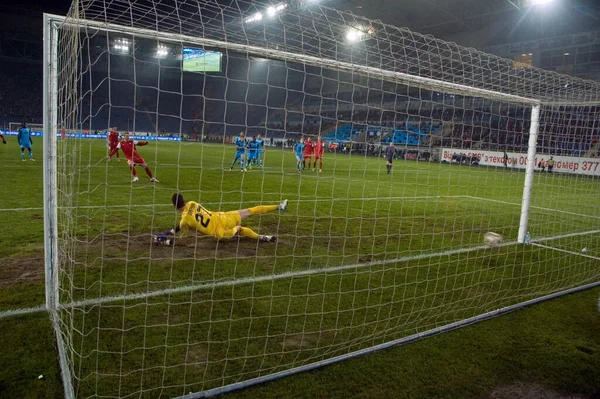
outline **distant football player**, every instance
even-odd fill
[[[119,134],[116,127],[111,127],[113,128],[110,128],[107,135],[107,139],[109,150],[109,154],[111,154],[115,155],[115,153],[118,160],[119,158],[119,153],[118,149],[119,139]],[[112,159],[112,155],[109,155],[108,160]],[[116,148],[116,151],[113,153],[113,152]]]
[[[553,156],[552,155],[546,163],[547,167],[547,172],[549,173],[553,173],[553,169],[555,164],[555,162],[553,158]]]
[[[253,164],[256,165],[257,161],[258,145],[257,140],[255,136],[253,136],[252,139],[247,142],[247,161],[246,168],[250,168],[251,169]]]
[[[545,172],[545,169],[546,165],[544,160],[542,157],[538,163],[538,168],[540,168],[541,172]]]
[[[27,127],[27,123],[24,121],[18,131],[18,137],[17,135],[19,145],[21,150],[21,155],[22,161],[25,161],[25,155],[24,150],[28,148],[29,158],[32,161],[34,161],[31,145],[32,145],[31,131],[29,127]]]
[[[147,145],[149,141],[140,141],[130,140],[130,136],[127,132],[124,136],[124,140],[120,141],[115,149],[109,154],[109,159],[113,155],[120,149],[124,154],[133,176],[132,181],[135,182],[139,180],[135,167],[135,166],[139,166],[143,167],[151,182],[160,182],[155,178],[154,178],[151,171],[145,161],[137,152],[137,147]]]
[[[257,136],[256,141],[258,145],[257,156],[258,167],[262,167],[263,165],[263,158],[264,144],[264,140],[261,135],[260,132]]]
[[[288,201],[286,200],[277,205],[268,205],[258,206],[246,209],[226,212],[211,212],[196,202],[185,200],[182,194],[175,193],[172,197],[172,203],[181,215],[179,224],[173,229],[156,235],[153,240],[155,244],[171,245],[173,241],[168,238],[183,230],[192,231],[219,239],[226,239],[238,236],[242,237],[246,237],[263,242],[277,242],[277,237],[273,235],[260,235],[248,228],[241,226],[241,222],[250,216],[264,214],[269,212],[286,210]]]
[[[304,138],[300,138],[299,142],[296,143],[294,147],[296,159],[297,161],[297,169],[300,174],[303,161],[305,146],[304,142]]]
[[[236,149],[235,157],[231,165],[230,170],[232,170],[236,162],[239,161],[241,171],[243,172],[246,171],[244,164],[246,141],[244,132],[241,132],[239,136],[235,138],[234,142]]]
[[[386,148],[385,157],[386,155],[386,160],[387,174],[390,174],[392,168],[393,160],[397,154],[397,150],[394,145],[393,140],[391,143],[390,141],[388,148]]]
[[[313,170],[314,172],[317,166],[317,159],[319,162],[319,172],[322,172],[323,163],[322,162],[325,145],[322,141],[322,138],[318,135],[317,140],[314,144],[313,142],[314,154],[314,159]]]
[[[3,144],[6,144],[6,141],[4,137],[0,131],[0,139],[1,139]]]
[[[306,162],[308,159],[308,166],[310,170],[311,159],[312,161],[313,149],[313,144],[310,137],[308,137],[305,143],[305,145],[303,157],[303,165],[302,169],[306,169]]]

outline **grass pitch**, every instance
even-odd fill
[[[161,182],[153,186],[138,167],[141,181],[132,184],[125,161],[102,161],[106,150],[102,141],[71,141],[62,150],[71,173],[60,180],[62,199],[59,222],[65,243],[61,302],[69,304],[62,312],[66,330],[73,330],[71,347],[79,395],[167,397],[210,388],[347,353],[560,290],[598,280],[597,261],[577,255],[583,245],[595,256],[599,241],[594,234],[571,235],[596,230],[600,213],[593,201],[598,193],[595,180],[565,176],[538,175],[536,181],[530,227],[534,238],[564,252],[533,246],[508,245],[498,250],[481,247],[482,235],[494,230],[511,242],[517,235],[524,174],[513,171],[398,161],[389,176],[381,159],[326,153],[324,171],[296,173],[293,153],[267,149],[265,168],[243,173],[229,170],[233,150],[229,147],[196,144],[154,143],[139,149]],[[43,305],[41,164],[18,161],[18,152],[2,151],[3,170],[14,170],[5,181],[12,194],[2,198],[1,222],[12,229],[11,243],[0,250],[0,257],[5,265],[0,303],[3,309]],[[220,241],[190,236],[177,240],[175,247],[151,247],[151,233],[171,228],[178,218],[168,201],[176,191],[214,211],[239,209],[261,203],[276,203],[285,198],[291,200],[288,212],[249,218],[245,224],[263,234],[278,234],[277,246],[244,240]],[[578,195],[565,198],[565,189]]]

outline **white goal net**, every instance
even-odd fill
[[[518,65],[500,58],[308,2],[271,3],[236,0],[224,2],[174,0],[141,2],[92,0],[74,3],[67,17],[46,16],[45,125],[47,295],[58,337],[67,397],[170,397],[221,392],[407,341],[413,337],[478,320],[535,300],[600,283],[600,258],[597,144],[600,96],[599,84]],[[154,237],[176,226],[189,209],[180,215],[171,204],[175,193],[206,208],[193,222],[212,230],[217,212],[253,209],[227,215],[245,228],[229,240],[189,232],[177,233],[172,246],[154,244]],[[106,137],[110,130],[131,138],[113,152]],[[288,199],[287,210],[253,207],[277,205]],[[126,151],[135,140],[139,159]],[[250,230],[275,242],[262,242]],[[248,140],[235,145],[241,131]],[[488,231],[499,237],[484,242]],[[210,232],[227,235],[225,227]]]

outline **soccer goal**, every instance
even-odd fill
[[[597,200],[600,84],[537,69],[310,2],[272,3],[236,0],[225,2],[171,0],[162,2],[96,1],[75,2],[67,16],[44,15],[44,139],[47,302],[55,328],[66,397],[206,397],[308,370],[448,330],[600,283],[600,206]],[[189,232],[173,237],[174,245],[156,245],[156,235],[178,225],[181,217],[171,203],[175,193],[202,205],[202,216],[288,201],[287,209],[266,213],[255,207],[241,225],[277,242],[262,242],[251,235],[220,238]],[[104,134],[69,134],[102,131],[109,127],[138,142],[136,159],[131,152],[113,156]],[[196,214],[196,222],[204,227],[210,222]],[[484,243],[485,233],[495,233],[493,240]],[[134,163],[141,174],[134,179]]]

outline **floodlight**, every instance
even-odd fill
[[[262,13],[258,12],[245,20],[246,23],[249,23],[258,21],[262,20],[263,17]]]
[[[129,39],[121,38],[116,38],[113,44],[113,50],[114,50],[119,53],[128,53],[130,48],[129,46],[130,42]]]
[[[346,33],[346,39],[350,42],[356,42],[360,40],[365,34],[364,32],[359,30],[355,28],[349,28]]]
[[[157,48],[156,53],[157,54],[155,54],[157,58],[166,58],[169,53],[169,49],[168,47],[163,45],[159,45]]]
[[[537,5],[543,5],[548,4],[553,2],[555,0],[529,0],[529,4],[532,6]]]
[[[287,7],[287,4],[283,3],[276,6],[272,6],[268,7],[266,12],[269,17],[272,17],[276,15],[282,11]]]

